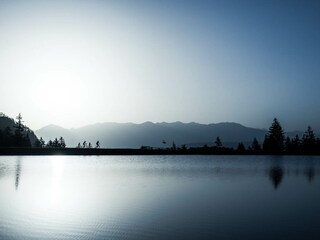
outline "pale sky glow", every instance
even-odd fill
[[[29,127],[36,129],[52,123],[66,127],[77,127],[98,122],[114,122],[175,121],[207,123],[225,121],[232,121],[255,127],[267,127],[275,115],[289,129],[304,129],[309,123],[316,129],[320,129],[320,113],[314,110],[320,109],[320,72],[319,68],[320,58],[320,4],[312,1],[302,5],[293,1],[279,3],[270,1],[244,2],[240,5],[235,1],[0,1],[0,111],[14,118],[20,111]]]

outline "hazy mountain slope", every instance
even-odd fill
[[[11,127],[10,128],[12,131],[13,133],[14,129],[15,123],[13,119],[10,118],[5,116],[1,116],[0,119],[0,129],[3,130],[7,127]]]
[[[73,143],[77,141],[77,138],[72,134],[72,130],[66,129],[56,125],[49,125],[45,127],[44,127],[39,130],[35,131],[35,132],[39,139],[41,137],[47,142],[50,140],[54,140],[55,138],[59,138],[58,139],[62,136],[67,140],[67,142]]]
[[[9,118],[10,117],[4,115],[0,115],[0,129],[3,130],[8,127],[10,128],[12,133],[16,132],[15,131],[15,128],[16,124],[14,120],[15,119]],[[26,129],[23,133],[29,135],[29,138],[31,142],[31,144],[34,144],[37,139],[36,135],[34,133],[31,129],[27,128]]]
[[[66,139],[67,146],[72,147],[76,146],[78,142],[82,142],[86,140],[94,145],[98,139],[103,147],[126,147],[137,148],[143,145],[156,147],[171,146],[173,141],[178,145],[185,144],[192,146],[201,146],[205,144],[213,145],[217,135],[221,138],[222,142],[226,144],[235,146],[239,142],[251,142],[254,137],[262,141],[267,130],[249,128],[236,123],[201,124],[195,123],[183,123],[179,122],[169,123],[164,122],[158,123],[145,122],[141,124],[125,123],[103,123],[90,125],[80,128],[68,130],[57,126],[51,125],[40,129],[36,131],[37,137],[43,137],[45,141],[62,136]],[[167,142],[165,146],[162,142],[163,139]]]

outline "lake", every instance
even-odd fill
[[[88,156],[20,156],[14,157],[0,156],[0,239],[157,239],[320,239],[320,157],[310,156]]]

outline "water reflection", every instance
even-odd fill
[[[119,168],[114,168],[113,172],[124,171],[128,174],[139,171],[140,174],[148,175],[175,176],[193,177],[214,176],[222,176],[228,178],[237,178],[241,176],[248,175],[256,176],[260,175],[264,172],[263,168],[259,168],[259,162],[253,168],[244,163],[238,162],[237,165],[230,165],[226,159],[226,164],[222,162],[215,165],[211,165],[206,162],[203,166],[203,162],[198,165],[194,164],[195,163],[190,164],[190,161],[181,163],[173,162],[173,164],[166,164],[172,160],[170,158],[161,161],[152,163],[153,167],[149,167],[149,163],[145,165],[140,164],[137,169],[137,164],[131,167],[119,165]],[[286,167],[284,172],[282,158],[277,157],[270,159],[272,167],[266,169],[269,178],[274,189],[278,189],[285,175],[290,177],[298,177],[302,175],[306,177],[309,183],[313,182],[317,173],[314,166],[314,162],[310,163],[310,159],[301,160],[302,165],[296,164],[292,164],[285,163]],[[0,162],[0,178],[6,175],[14,173],[14,182],[15,190],[17,191],[21,182],[22,166],[21,156],[18,156],[14,164],[5,164]],[[51,166],[53,183],[53,189],[57,190],[57,183],[61,180],[64,158],[60,157],[51,161],[52,167]],[[12,161],[14,159],[10,159],[7,163]],[[303,164],[305,167],[303,170]]]
[[[7,166],[3,164],[0,163],[0,179],[3,175],[4,176],[7,171]]]
[[[19,156],[16,162],[15,179],[15,189],[18,190],[20,180],[21,170],[21,159]]]
[[[278,166],[274,166],[270,168],[269,173],[270,180],[271,180],[273,185],[275,189],[277,189],[282,180],[283,176],[283,171],[282,167]]]
[[[320,180],[316,177],[320,168],[320,157],[308,159],[302,157],[240,156],[127,156],[85,157],[51,156],[49,157],[0,157],[0,239],[124,239],[248,239],[287,239],[310,239],[310,234],[318,233],[319,217],[309,217],[320,212],[319,200],[320,194]],[[292,238],[292,228],[297,238]],[[305,228],[301,228],[301,221]]]
[[[281,166],[272,166],[269,170],[269,177],[275,189],[277,189],[282,181],[285,174],[284,170],[283,169]],[[304,170],[304,171],[297,169],[293,172],[296,177],[300,176],[302,172],[306,176],[309,183],[312,183],[314,180],[316,173],[314,167],[310,167]],[[286,175],[288,175],[290,176],[292,172],[289,169],[286,173]]]
[[[315,174],[315,170],[314,167],[309,167],[311,168],[306,169],[305,174],[307,177],[310,184],[314,179]]]

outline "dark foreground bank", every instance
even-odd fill
[[[115,149],[107,148],[90,149],[86,148],[57,148],[59,149],[51,148],[0,148],[0,155],[198,155],[202,154],[206,155],[209,154],[215,154],[219,155],[226,154],[237,154],[236,151],[232,151],[223,148],[218,150],[214,150],[208,149],[205,150],[198,148],[182,150],[162,149],[141,149],[119,148],[113,148]]]
[[[200,148],[178,149],[141,149],[119,148],[97,148],[90,149],[76,148],[29,148],[0,148],[0,155],[320,155],[320,151],[314,151],[310,152],[304,151],[280,152],[254,151],[241,151],[235,150],[228,148]]]

